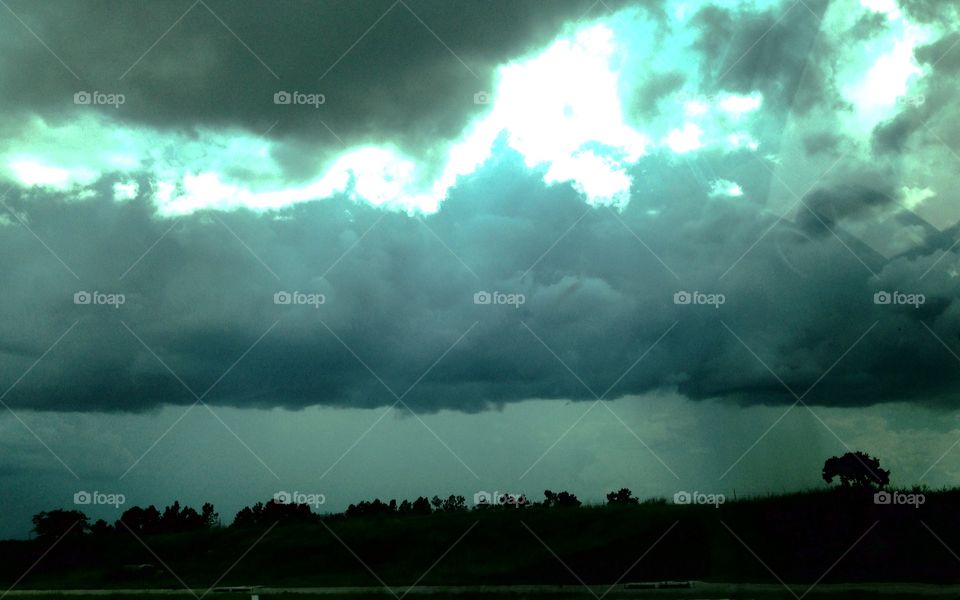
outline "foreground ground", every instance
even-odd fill
[[[596,585],[602,596],[610,583],[674,580],[769,584],[744,590],[703,585],[688,591],[652,592],[674,598],[793,597],[779,581],[795,582],[797,597],[818,582],[807,597],[814,598],[845,591],[825,585],[858,582],[914,582],[960,586],[960,522],[956,517],[960,490],[927,491],[924,504],[918,506],[874,504],[872,495],[825,491],[733,501],[718,506],[654,503],[625,506],[475,510],[419,516],[319,517],[303,522],[272,523],[268,526],[219,528],[185,533],[134,535],[127,531],[85,535],[54,545],[40,540],[0,542],[0,590],[175,590],[256,584],[264,587],[263,598],[317,588],[354,598],[387,593],[381,585],[418,586],[409,596],[423,596],[436,589],[441,596],[538,597],[587,593],[581,584]],[[958,598],[960,593],[952,588],[928,588],[941,597]],[[874,595],[897,591],[897,584],[871,590]],[[628,592],[635,597],[648,597],[651,592]],[[565,586],[533,589],[529,585]]]
[[[960,585],[944,586],[917,584],[876,583],[864,584],[823,584],[812,587],[794,585],[789,590],[782,585],[710,583],[695,582],[690,589],[648,590],[632,590],[623,585],[609,586],[523,586],[428,586],[411,589],[398,587],[392,588],[257,588],[251,592],[233,593],[205,590],[112,590],[10,591],[8,597],[36,600],[58,599],[81,600],[85,598],[100,600],[114,599],[129,600],[133,598],[160,596],[172,599],[201,598],[208,594],[210,598],[226,600],[248,600],[254,592],[261,599],[308,600],[312,599],[335,600],[342,598],[352,600],[400,598],[454,598],[464,600],[569,600],[594,599],[607,597],[622,599],[742,599],[771,600],[801,597],[815,599],[860,600],[871,598],[902,599],[960,599]]]

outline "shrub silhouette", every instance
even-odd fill
[[[639,503],[639,499],[633,496],[631,491],[627,488],[622,488],[618,491],[614,492],[609,492],[606,496],[608,504],[615,505],[635,505]]]
[[[825,461],[822,473],[822,477],[828,484],[832,483],[834,478],[839,478],[841,488],[848,489],[879,489],[889,484],[889,471],[881,468],[879,460],[860,451],[846,453],[839,457],[831,457]]]

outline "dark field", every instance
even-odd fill
[[[444,587],[402,588],[330,588],[322,590],[310,588],[262,588],[255,591],[260,599],[299,600],[321,599],[326,600],[382,600],[392,598],[454,598],[462,600],[581,600],[607,597],[625,599],[746,599],[768,600],[802,597],[815,599],[860,600],[870,598],[909,599],[955,599],[960,597],[960,586],[942,586],[915,584],[862,584],[858,585],[828,584],[819,585],[808,591],[808,587],[794,586],[792,593],[780,585],[707,583],[695,582],[692,589],[681,590],[640,591],[598,586],[588,589],[581,586]],[[209,590],[197,589],[191,593],[184,590],[64,591],[59,592],[39,591],[11,591],[8,597],[40,600],[65,599],[127,600],[140,597],[160,597],[178,599],[204,597]],[[209,598],[227,600],[249,600],[251,593],[231,593],[209,592]]]
[[[122,530],[64,540],[15,585],[17,590],[88,589],[202,589],[218,586],[258,585],[267,588],[348,588],[367,595],[388,585],[402,591],[416,585],[412,595],[427,595],[431,586],[445,586],[438,595],[505,594],[509,597],[583,595],[585,583],[611,595],[645,596],[622,590],[622,583],[649,581],[737,582],[768,585],[743,591],[701,584],[692,590],[653,592],[672,597],[785,597],[784,580],[800,595],[816,584],[807,597],[829,597],[821,594],[857,594],[827,584],[918,582],[943,585],[960,584],[960,563],[949,548],[960,548],[960,524],[955,517],[960,491],[927,492],[924,505],[875,505],[870,494],[833,490],[727,502],[718,508],[650,502],[631,506],[590,506],[575,508],[503,508],[405,516],[328,516],[262,526],[220,528],[184,533],[135,536]],[[0,577],[8,588],[49,548],[39,540],[0,542]],[[555,586],[528,591],[528,586]],[[941,597],[960,596],[953,590]],[[489,586],[509,586],[502,592]]]

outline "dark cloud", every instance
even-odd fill
[[[777,6],[761,13],[744,6],[734,10],[710,5],[699,11],[692,20],[701,33],[694,45],[702,54],[704,59],[699,65],[704,85],[715,91],[730,90],[745,93],[757,91],[763,93],[765,105],[802,114],[825,94],[823,79],[826,75],[818,64],[818,54],[823,51],[816,47],[820,22],[817,16],[823,13],[826,2],[809,2],[810,11],[796,5]]]
[[[753,353],[799,394],[818,383],[806,402],[845,406],[911,398],[945,402],[954,397],[959,372],[953,358],[921,323],[953,342],[960,327],[948,277],[939,270],[920,280],[941,249],[888,262],[843,230],[886,198],[878,190],[840,186],[816,191],[807,200],[830,223],[830,232],[808,218],[776,225],[747,201],[709,199],[701,181],[681,175],[687,168],[650,156],[634,173],[646,183],[621,216],[605,208],[588,208],[568,186],[546,187],[511,154],[502,157],[457,187],[439,213],[422,219],[389,213],[339,197],[270,214],[200,212],[175,222],[157,218],[142,199],[118,205],[107,199],[110,181],[100,182],[101,198],[78,202],[37,195],[7,200],[80,278],[76,279],[17,222],[3,229],[3,257],[20,257],[2,271],[5,351],[3,382],[9,386],[75,321],[80,321],[5,399],[12,406],[47,410],[142,411],[163,403],[190,404],[195,399],[176,378],[200,394],[216,384],[205,401],[239,406],[385,406],[415,384],[405,401],[421,410],[482,410],[490,405],[529,398],[590,399],[609,390],[610,397],[674,387],[693,399],[727,397],[746,402],[793,402],[793,398]],[[875,291],[923,292],[928,300],[921,308],[873,304]],[[73,305],[75,290],[125,293],[122,307]],[[675,305],[672,295],[679,290],[726,294],[723,307]],[[274,305],[275,291],[325,293],[327,303],[319,307]],[[521,307],[474,305],[473,295],[480,290],[525,294]],[[743,185],[762,188],[765,179],[756,171]],[[724,164],[719,155],[705,157],[704,163]],[[120,277],[160,238],[124,278]],[[862,261],[881,276],[875,281]]]
[[[938,38],[930,44],[918,47],[914,52],[917,62],[933,70],[933,76],[927,78],[923,93],[904,98],[903,107],[894,117],[878,126],[873,132],[872,147],[877,154],[889,155],[906,151],[914,135],[933,129],[941,139],[954,139],[957,117],[956,88],[958,80],[957,74],[960,69],[960,34],[952,32]],[[940,141],[935,138],[927,141],[942,147]]]
[[[836,225],[844,219],[868,213],[891,202],[890,190],[881,191],[859,185],[843,185],[827,189],[818,189],[808,194],[803,203],[804,210],[798,212],[797,223],[811,234],[821,236],[830,235]]]
[[[70,330],[6,398],[11,405],[47,410],[142,411],[164,403],[189,404],[213,386],[207,401],[238,406],[388,406],[413,385],[408,401],[424,410],[480,411],[494,404],[532,398],[592,398],[674,388],[691,398],[730,398],[746,402],[793,402],[776,377],[799,393],[816,384],[807,401],[838,406],[908,399],[949,400],[958,375],[952,358],[924,324],[952,342],[958,325],[945,259],[953,234],[936,235],[928,223],[897,221],[921,240],[907,252],[880,252],[863,237],[893,205],[902,185],[898,172],[853,156],[804,196],[802,205],[786,219],[766,205],[775,180],[752,153],[707,151],[681,158],[652,153],[633,168],[634,192],[624,213],[587,205],[569,185],[543,186],[542,176],[501,144],[488,164],[454,188],[438,213],[421,218],[395,214],[339,196],[267,213],[202,211],[175,220],[160,218],[148,198],[152,178],[142,174],[137,200],[114,203],[110,176],[96,183],[96,197],[80,201],[47,191],[15,189],[6,200],[22,219],[0,227],[3,269],[2,380],[10,386],[66,331]],[[383,4],[291,3],[282,10],[214,2],[196,5],[121,82],[129,98],[121,118],[165,128],[265,129],[280,119],[276,135],[294,137],[274,150],[292,174],[316,174],[318,117],[348,138],[415,144],[452,137],[475,112],[472,90],[489,87],[493,67],[545,42],[596,4],[572,2],[554,4],[465,2],[453,13],[438,3]],[[708,7],[695,14],[704,91],[763,92],[763,115],[758,119],[764,152],[776,153],[785,119],[839,104],[830,70],[811,58],[832,50],[826,42],[816,46],[819,20],[801,6],[759,13]],[[107,89],[190,4],[12,5],[88,83]],[[12,109],[67,120],[77,115],[69,97],[78,82],[40,45],[29,46],[5,90]],[[919,125],[902,123],[947,105],[938,87],[927,102],[906,110],[874,132],[874,151],[900,147]],[[274,87],[307,90],[383,13],[388,13],[321,82],[329,102],[319,109],[272,105]],[[684,85],[684,75],[665,69],[643,79],[633,100],[638,111],[656,112],[658,101]],[[818,125],[799,139],[809,155],[835,153],[851,141]],[[475,305],[472,297],[481,290],[525,295],[522,307]],[[725,294],[723,307],[675,305],[674,294],[681,291]],[[323,293],[327,302],[319,307],[275,305],[275,292]],[[120,308],[73,304],[74,292],[124,293]],[[874,303],[875,292],[924,293],[926,302],[918,308]],[[746,192],[742,198],[712,198],[710,189],[720,177],[734,177]],[[946,38],[917,54],[926,62],[950,49]],[[451,44],[452,56],[416,17]],[[866,38],[876,33],[862,22],[853,28]],[[7,20],[10,37],[30,35]],[[814,14],[821,15],[826,4],[809,3]]]
[[[958,7],[948,2],[939,2],[936,0],[899,0],[898,5],[902,7],[911,18],[923,23],[932,24],[946,22],[955,21],[958,15]]]
[[[42,3],[10,1],[10,7],[68,67],[64,66],[13,17],[0,24],[5,51],[0,69],[6,82],[1,97],[8,119],[36,113],[53,122],[72,119],[97,107],[72,105],[73,94],[80,90],[124,93],[126,103],[102,111],[131,125],[140,123],[164,129],[237,128],[300,144],[300,151],[279,156],[290,161],[290,175],[306,175],[296,156],[311,154],[315,173],[318,159],[356,143],[391,141],[410,151],[454,137],[485,107],[473,104],[474,92],[492,89],[494,67],[548,42],[571,20],[603,16],[605,9],[585,0],[560,0],[555,2],[463,0],[454,11],[442,0],[381,0],[362,2],[288,0],[282,3],[206,1],[156,2],[101,0],[84,3],[56,1]],[[282,90],[324,94],[326,103],[318,107],[274,105],[273,94]]]
[[[922,125],[923,117],[919,110],[914,109],[899,113],[894,119],[881,124],[873,131],[872,142],[872,149],[879,154],[891,154],[900,153],[905,151],[910,138],[917,128]]]
[[[804,149],[808,155],[814,155],[824,153],[836,155],[840,145],[843,140],[843,136],[826,131],[809,134],[803,138]]]

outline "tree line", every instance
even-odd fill
[[[199,511],[176,501],[161,511],[153,505],[144,508],[137,506],[127,509],[112,525],[101,518],[91,524],[88,517],[82,511],[57,509],[38,513],[32,517],[33,531],[38,539],[53,540],[65,535],[74,536],[90,535],[103,536],[130,531],[137,535],[175,534],[223,527],[213,503],[204,503]],[[465,496],[453,495],[443,498],[436,495],[429,499],[425,496],[399,502],[395,498],[384,502],[378,498],[349,505],[343,513],[323,515],[313,512],[308,504],[284,502],[275,498],[239,509],[229,527],[238,528],[262,527],[278,523],[318,521],[322,518],[359,518],[385,516],[422,516],[441,513],[454,513],[470,511]],[[841,490],[856,491],[881,489],[889,483],[889,471],[881,469],[879,460],[863,452],[849,452],[841,456],[828,458],[824,463],[822,478],[830,485],[837,478]],[[575,494],[565,491],[544,490],[542,502],[530,502],[525,495],[498,494],[494,497],[480,493],[475,496],[473,510],[556,509],[579,508],[582,504]],[[606,494],[606,505],[611,506],[625,506],[638,505],[642,502],[626,487]],[[656,497],[642,503],[664,504],[666,499]]]
[[[78,535],[91,534],[100,536],[129,531],[139,535],[174,534],[222,527],[219,514],[212,503],[204,503],[198,511],[177,501],[161,510],[152,505],[146,507],[134,506],[128,509],[112,524],[102,519],[92,522],[82,511],[59,509],[41,512],[33,516],[33,531],[38,538],[55,539],[63,535]],[[379,516],[410,516],[464,512],[470,510],[463,495],[451,495],[446,498],[421,496],[413,500],[395,500],[383,501],[378,498],[349,505],[343,513],[326,515],[315,513],[308,504],[283,502],[275,498],[239,509],[229,527],[239,528],[260,527],[275,523],[316,521],[324,517],[356,518]],[[488,510],[516,508],[576,508],[582,504],[575,494],[566,491],[556,492],[545,490],[543,502],[528,502],[525,496],[502,495],[497,503],[476,503],[472,510]],[[626,488],[607,495],[610,504],[639,502]]]

